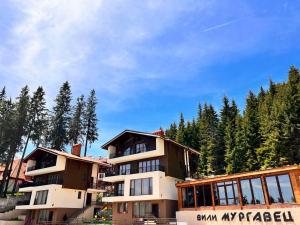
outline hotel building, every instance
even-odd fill
[[[268,224],[276,225],[283,224],[291,224],[296,225],[300,224],[300,166],[288,166],[280,168],[229,175],[219,176],[192,181],[180,182],[176,184],[178,191],[178,205],[179,211],[175,212],[178,223],[190,225],[204,225],[213,224],[217,225],[221,224],[224,225],[228,224],[233,225],[255,224],[259,225]]]
[[[33,178],[32,182],[21,185],[19,191],[23,193],[27,197],[24,201],[18,202],[16,209],[28,210],[26,224],[36,224],[46,222],[58,223],[60,221],[66,221],[78,216],[85,217],[92,220],[95,208],[100,207],[96,204],[92,204],[97,201],[98,194],[106,191],[103,179],[105,171],[110,167],[104,160],[96,159],[88,157],[80,157],[80,151],[81,145],[75,145],[72,149],[72,153],[46,148],[39,147],[27,156],[24,160],[27,164],[25,175]]]
[[[147,133],[129,130],[125,130],[103,145],[102,148],[108,150],[109,157],[107,162],[113,165],[111,173],[106,175],[104,181],[112,183],[114,191],[110,196],[103,198],[103,201],[111,202],[113,210],[113,220],[123,225],[132,224],[132,221],[147,217],[164,218],[175,218],[175,214],[177,207],[177,201],[178,197],[175,185],[177,182],[182,181],[191,176],[195,171],[199,155],[197,151],[164,137],[162,131],[158,131],[154,133]]]

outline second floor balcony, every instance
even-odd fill
[[[28,182],[20,184],[19,188],[33,187],[47,185],[53,184],[57,184],[62,185],[63,183],[63,179],[60,177],[50,177],[47,179],[43,179],[35,180],[32,182]]]
[[[107,172],[106,174],[106,178],[107,177],[122,175],[126,175],[142,173],[149,172],[158,171],[165,172],[165,167],[161,165],[157,165],[155,166],[137,167],[132,167],[127,169],[119,170],[121,169],[116,170],[112,170]]]

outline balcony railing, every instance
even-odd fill
[[[29,205],[30,203],[30,199],[25,199],[27,200],[21,200],[17,201],[16,205]]]
[[[49,164],[43,164],[36,166],[38,165],[32,166],[27,168],[27,172],[28,172],[40,169],[51,167],[56,165],[56,163],[53,163]]]
[[[20,186],[20,188],[31,187],[40,186],[52,184],[63,184],[63,179],[61,178],[57,178],[55,179],[48,179],[47,181],[43,181],[29,182],[20,184],[19,188]]]
[[[119,171],[109,171],[106,173],[106,177],[122,175],[126,175],[142,173],[148,172],[159,171],[165,172],[165,167],[160,165],[155,166],[139,167],[134,167],[130,169]]]
[[[126,156],[132,155],[140,153],[152,151],[156,150],[156,148],[152,148],[146,149],[138,150],[134,148],[131,148],[129,149],[113,153],[112,152],[109,156],[110,159],[115,158]]]

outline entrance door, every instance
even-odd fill
[[[87,205],[91,205],[92,198],[92,194],[91,193],[87,193],[86,204]]]
[[[157,219],[159,216],[159,205],[157,204],[152,204],[152,211],[153,217],[154,215]]]

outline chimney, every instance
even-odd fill
[[[81,156],[81,144],[76,144],[72,146],[71,154],[72,154],[79,157]]]
[[[153,132],[152,133],[152,134],[162,136],[160,137],[164,137],[164,131],[161,129],[158,130]]]

